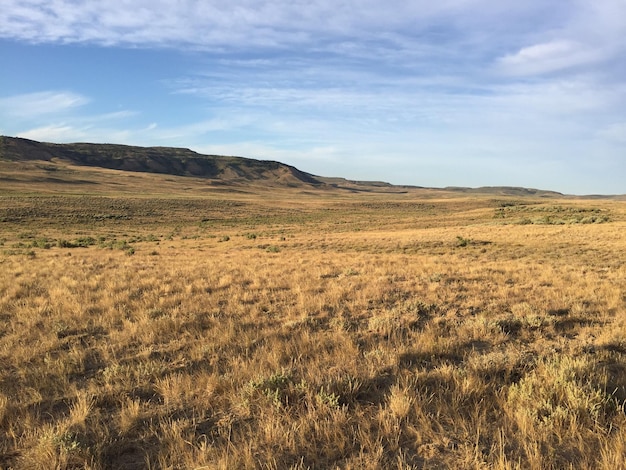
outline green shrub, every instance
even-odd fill
[[[86,247],[91,246],[96,244],[96,240],[92,237],[81,237],[73,241],[62,239],[57,240],[57,246],[61,248],[69,248]]]
[[[34,240],[31,244],[32,247],[37,248],[47,249],[51,248],[52,245],[49,239],[45,238],[41,238]]]
[[[468,246],[471,242],[471,240],[463,237],[461,236],[457,236],[457,241],[456,246],[459,247],[464,247]]]

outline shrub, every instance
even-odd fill
[[[96,240],[92,237],[81,237],[73,241],[69,241],[64,239],[59,239],[57,242],[57,246],[61,248],[69,248],[86,247],[91,246],[96,244]]]
[[[48,249],[52,246],[50,242],[51,241],[46,238],[41,238],[34,240],[31,244],[31,246],[37,248]]]
[[[463,237],[461,236],[457,236],[457,241],[456,246],[459,247],[464,247],[468,246],[471,242],[471,240]]]

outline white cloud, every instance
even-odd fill
[[[417,34],[425,39],[433,25],[444,26],[446,22],[459,29],[493,24],[494,19],[520,15],[531,16],[540,8],[533,2],[502,2],[498,6],[487,0],[460,0],[420,1],[388,0],[383,8],[378,0],[349,0],[338,2],[331,0],[316,0],[304,2],[265,0],[198,1],[192,0],[111,0],[104,2],[65,0],[4,0],[0,15],[0,37],[13,38],[37,43],[42,42],[156,45],[173,44],[185,44],[200,47],[246,47],[298,45],[306,46],[335,38],[378,38],[387,33],[402,31],[401,37]]]
[[[592,48],[587,45],[568,40],[557,40],[521,48],[517,53],[507,55],[498,60],[502,70],[506,73],[517,75],[533,75],[549,73],[584,65],[589,65],[607,58],[609,53],[605,50]]]
[[[425,58],[461,63],[468,58],[491,62],[499,57],[499,65],[509,73],[524,75],[559,70],[615,56],[616,52],[624,50],[623,39],[626,29],[626,3],[622,0],[569,0],[554,3],[541,0],[495,2],[488,0],[457,0],[423,1],[388,0],[382,8],[378,0],[315,0],[304,2],[281,0],[206,0],[201,2],[194,0],[111,0],[104,2],[80,0],[4,0],[0,13],[0,37],[36,43],[89,43],[107,45],[192,48],[219,51],[257,51],[270,48],[302,55],[308,52],[321,52],[339,57],[366,58],[381,64],[390,62],[416,65]]]
[[[566,2],[555,2],[556,8],[553,12],[556,20],[550,24],[544,24],[539,19],[534,28],[516,38],[515,47],[509,47],[507,52],[499,55],[496,64],[499,71],[512,76],[530,76],[557,73],[595,73],[622,79],[623,74],[617,65],[622,62],[626,51],[626,43],[622,40],[626,34],[626,3],[622,0],[573,0]]]
[[[297,166],[304,171],[311,171],[315,167],[320,168],[320,163],[327,165],[336,161],[340,150],[333,146],[317,146],[303,150],[296,150],[283,147],[279,145],[268,145],[267,143],[254,141],[243,141],[230,144],[221,144],[197,145],[193,146],[194,150],[200,153],[212,155],[227,155],[244,156],[267,160],[275,160],[290,163]],[[307,169],[308,166],[312,167]]]
[[[18,133],[17,137],[46,142],[54,142],[59,143],[72,142],[84,140],[85,133],[82,130],[76,129],[71,126],[64,124],[56,124],[32,129]]]
[[[140,116],[137,112],[128,110],[91,114],[82,109],[84,105],[91,102],[90,98],[71,92],[62,92],[46,91],[0,98],[0,118],[6,122],[4,132],[10,135],[36,140],[61,143],[66,142],[88,141],[111,142],[118,138],[125,139],[133,133],[125,129],[125,125],[130,119]],[[154,130],[153,126],[148,126],[148,130]]]
[[[139,112],[128,110],[121,110],[123,111],[118,111],[96,115],[85,118],[92,122],[112,121],[121,120],[129,118],[134,117],[140,114]]]
[[[89,99],[81,95],[71,92],[45,91],[11,96],[0,98],[0,115],[4,115],[15,118],[34,118],[40,116],[57,114],[77,108],[88,103]]]
[[[41,141],[59,143],[84,142],[124,144],[131,145],[150,145],[149,142],[155,128],[151,126],[139,128],[106,127],[102,126],[82,125],[79,119],[76,119],[71,122],[63,122],[29,129],[16,133],[16,136]]]

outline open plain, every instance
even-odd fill
[[[222,468],[362,469],[367,468],[626,469],[626,202],[620,200],[463,193],[418,189],[300,188],[209,184],[201,179],[53,165],[27,167],[3,167],[0,207],[0,467],[40,469]]]

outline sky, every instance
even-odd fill
[[[431,187],[462,186],[521,186],[578,194],[626,194],[626,0],[428,0],[289,0],[0,0],[0,134],[51,142],[90,142],[185,147],[206,154],[234,155],[285,162],[312,174]]]

